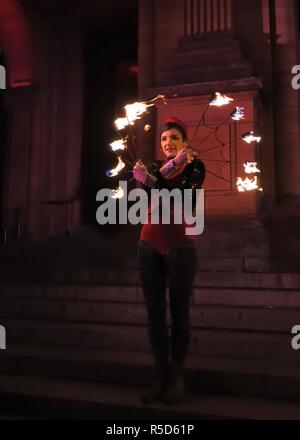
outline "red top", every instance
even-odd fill
[[[140,236],[140,239],[146,242],[159,253],[164,255],[168,253],[171,247],[175,245],[178,241],[185,238],[190,239],[195,239],[195,235],[186,235],[185,230],[186,227],[191,227],[191,224],[186,224],[183,215],[183,220],[181,224],[174,224],[174,219],[173,217],[174,211],[171,206],[170,219],[170,224],[151,224],[151,208],[149,208],[148,213],[148,222],[143,225]],[[184,165],[174,172],[170,177],[164,177],[171,182],[175,178],[181,174],[185,168]]]
[[[140,237],[140,239],[146,242],[159,253],[164,255],[168,253],[171,247],[175,245],[178,241],[184,238],[191,239],[195,239],[195,235],[185,235],[185,227],[188,226],[184,224],[169,224],[171,225],[163,224],[152,224],[148,223],[143,225]],[[192,225],[188,225],[190,227]]]

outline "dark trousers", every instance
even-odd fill
[[[183,367],[190,340],[190,303],[197,264],[197,254],[195,245],[193,241],[185,238],[172,247],[167,255],[162,255],[145,242],[141,240],[138,245],[138,258],[141,281],[146,305],[147,309],[149,336],[155,360],[156,366],[160,369],[165,369],[169,362],[169,354],[171,354],[171,363],[179,368]],[[169,348],[169,337],[166,319],[166,294],[167,280],[169,284],[170,311],[172,324],[171,331],[171,351]]]

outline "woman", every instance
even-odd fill
[[[153,386],[143,397],[144,403],[151,403],[162,399],[168,404],[172,405],[180,403],[184,396],[184,379],[183,370],[190,339],[190,330],[189,309],[193,283],[197,265],[197,257],[196,248],[193,240],[194,236],[189,236],[185,234],[186,225],[184,221],[180,224],[175,224],[173,219],[170,224],[153,224],[148,218],[148,223],[143,225],[138,248],[138,257],[141,281],[147,309],[149,335],[154,357],[157,373],[157,378]],[[201,188],[205,175],[205,169],[204,165],[187,146],[187,131],[183,122],[175,118],[168,118],[161,129],[161,147],[166,159],[165,161],[154,161],[148,168],[139,160],[135,165],[133,172],[135,179],[143,184],[144,188],[153,189],[180,189],[183,195],[183,190],[189,188],[194,190]],[[170,312],[172,323],[171,341],[169,341],[168,329],[166,319],[166,293],[167,279],[169,286]],[[171,220],[174,215],[175,202],[171,209]],[[193,205],[197,201],[193,198]]]

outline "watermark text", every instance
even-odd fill
[[[6,330],[4,326],[0,325],[0,350],[2,350],[6,349]]]
[[[294,65],[292,68],[291,73],[295,75],[292,79],[291,85],[294,90],[299,90],[300,88],[300,65]]]
[[[118,182],[123,192],[123,197],[119,199],[115,199],[111,197],[111,190],[107,188],[102,189],[97,192],[96,201],[102,202],[96,212],[96,217],[97,223],[101,225],[110,224],[127,224],[129,223],[133,225],[150,223],[151,224],[185,224],[185,235],[201,235],[204,229],[204,190],[200,189],[185,189],[182,191],[176,188],[171,190],[165,189],[153,189],[149,190],[150,198],[146,189],[138,188],[127,191],[127,181]],[[129,206],[129,202],[135,202]]]
[[[296,325],[292,327],[291,333],[295,335],[292,339],[291,341],[291,345],[294,351],[295,350],[299,350],[300,348],[300,325]]]
[[[6,89],[6,71],[4,66],[2,65],[0,65],[0,89]]]

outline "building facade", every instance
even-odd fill
[[[193,141],[206,165],[207,177],[205,182],[207,229],[200,246],[205,254],[213,257],[244,258],[236,270],[277,270],[285,265],[284,270],[297,270],[300,266],[299,236],[300,198],[300,143],[299,92],[292,87],[293,67],[298,65],[299,29],[299,8],[296,0],[164,0],[141,0],[133,5],[139,12],[138,62],[139,70],[138,80],[139,98],[145,100],[162,93],[167,98],[168,106],[161,104],[147,117],[153,129],[146,135],[141,129],[138,139],[139,155],[145,159],[160,156],[157,129],[166,116],[171,115],[184,119],[192,136],[206,108],[210,95],[217,91],[233,97],[232,107],[210,108]],[[44,2],[49,6],[40,7],[36,1],[0,0],[0,44],[7,73],[7,88],[1,95],[3,162],[1,226],[7,235],[38,240],[76,230],[83,222],[82,166],[84,102],[84,80],[85,74],[84,43],[94,11],[90,1],[86,7],[82,2]],[[245,177],[243,163],[254,160],[261,169],[260,182],[263,191],[237,192],[236,181],[238,177]],[[263,137],[261,143],[245,144],[240,135],[253,130]],[[245,109],[245,119],[237,122],[228,118],[228,113],[235,105]],[[114,14],[112,10],[108,13],[99,7],[95,16],[99,23]]]

